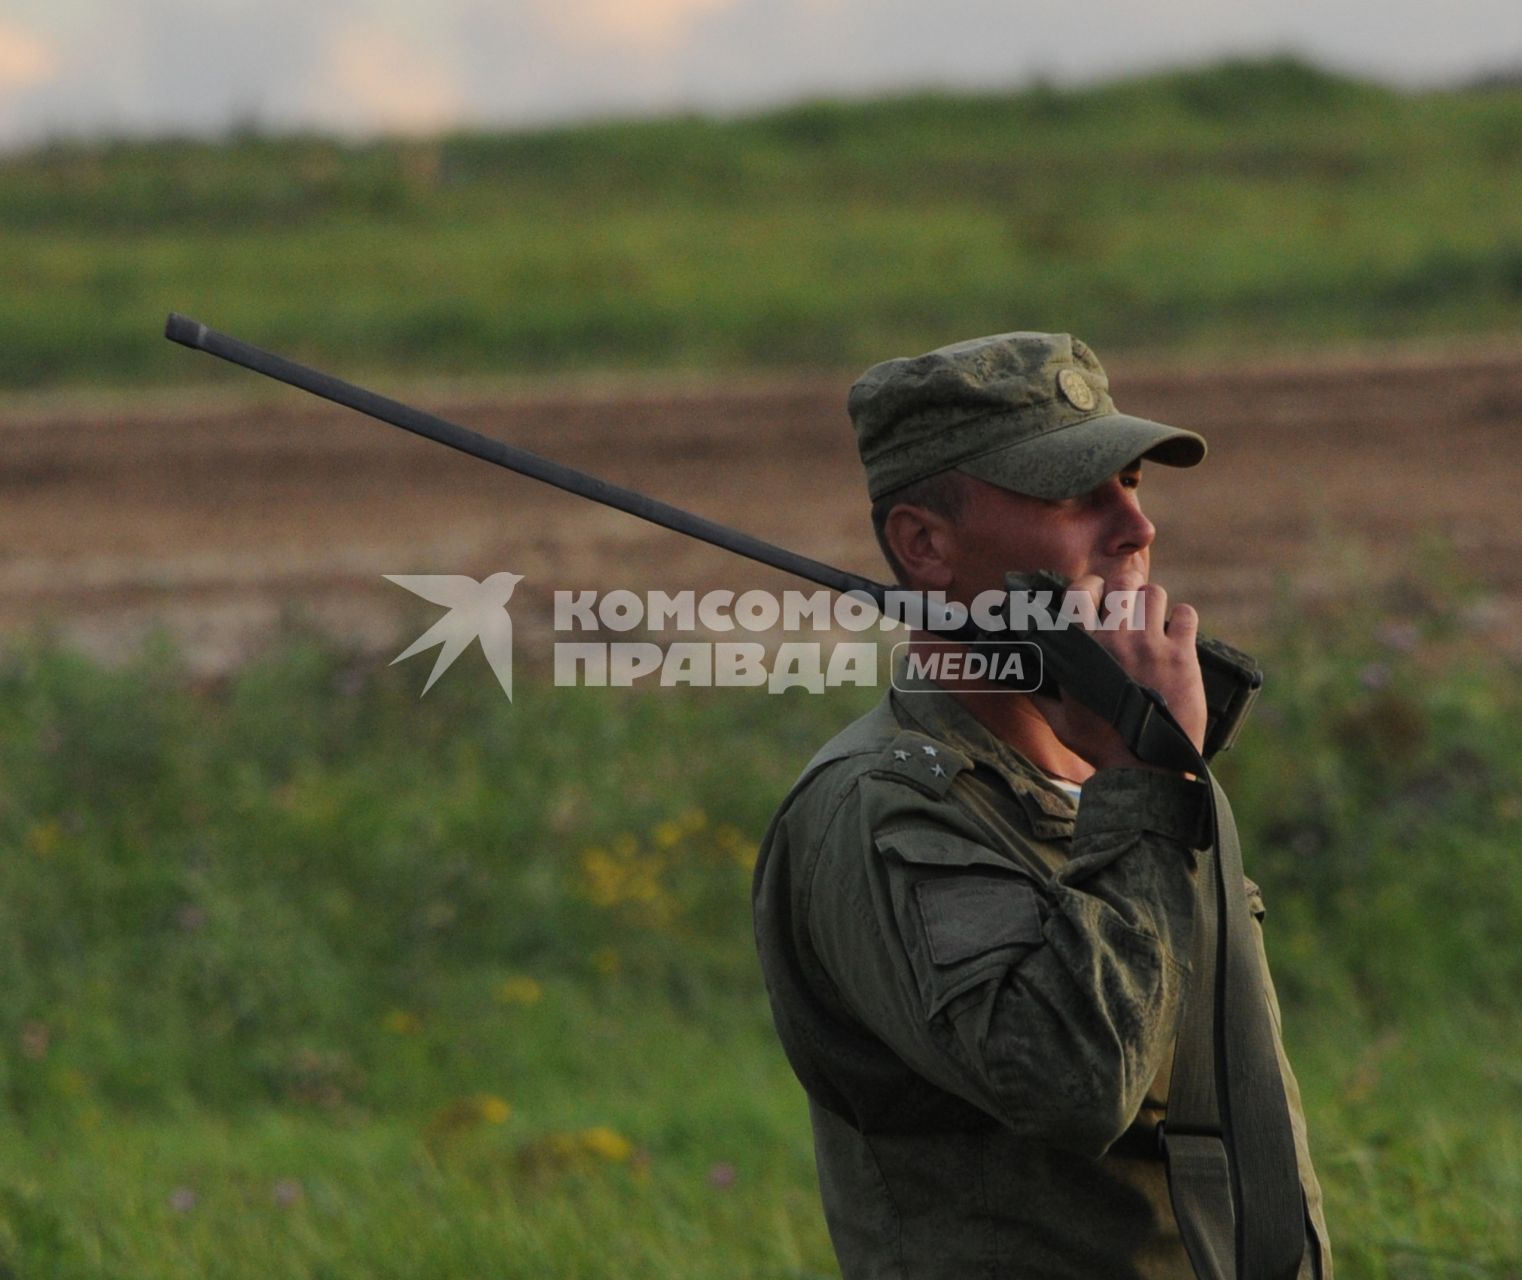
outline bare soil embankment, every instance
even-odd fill
[[[782,587],[793,581],[708,547],[290,392],[254,406],[226,396],[167,409],[125,398],[112,410],[17,408],[0,412],[0,635],[48,625],[99,655],[121,654],[155,628],[167,628],[200,671],[224,670],[258,648],[293,613],[374,650],[393,645],[424,608],[381,575],[406,572],[526,575],[512,608],[521,634],[546,625],[553,589]],[[1159,531],[1154,576],[1204,613],[1209,631],[1250,635],[1274,606],[1277,575],[1345,582],[1326,562],[1352,546],[1365,574],[1383,578],[1409,562],[1412,546],[1435,534],[1494,598],[1480,610],[1499,642],[1515,648],[1522,619],[1522,357],[1488,354],[1195,371],[1119,367],[1112,378],[1126,411],[1200,429],[1212,444],[1208,462],[1192,474],[1150,468],[1144,494]],[[845,379],[720,390],[560,392],[422,403],[476,429],[851,570],[881,577],[843,402]]]

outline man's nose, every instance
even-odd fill
[[[1156,533],[1156,528],[1142,511],[1136,490],[1117,483],[1115,485],[1113,508],[1113,525],[1110,537],[1110,554],[1127,554],[1146,549],[1153,543]]]

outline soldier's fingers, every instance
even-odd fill
[[[1192,644],[1197,640],[1199,621],[1197,612],[1190,604],[1178,603],[1167,617],[1166,633],[1169,638],[1183,643]]]
[[[1106,593],[1103,630],[1141,630],[1145,621],[1145,611],[1141,599],[1140,588],[1132,587],[1111,590]]]
[[[1143,628],[1152,636],[1158,639],[1164,638],[1167,619],[1167,592],[1155,583],[1149,583],[1140,588]]]

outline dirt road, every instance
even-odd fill
[[[277,391],[253,405],[221,391],[194,404],[121,400],[94,411],[0,404],[0,635],[48,624],[98,655],[122,654],[158,626],[176,636],[199,671],[222,671],[259,647],[292,612],[378,652],[392,647],[427,610],[381,575],[404,572],[485,574],[507,568],[526,576],[512,607],[520,633],[546,627],[553,589],[793,586],[779,574],[301,396]],[[1495,596],[1483,610],[1504,644],[1522,631],[1522,355],[1481,354],[1207,371],[1118,366],[1111,378],[1126,411],[1200,429],[1211,441],[1208,463],[1193,474],[1150,468],[1144,494],[1159,529],[1154,576],[1201,608],[1210,631],[1249,636],[1272,607],[1276,574],[1343,583],[1327,562],[1361,562],[1355,573],[1387,578],[1425,537],[1439,536]],[[454,420],[840,566],[880,578],[839,379],[725,391],[594,391],[420,402]]]

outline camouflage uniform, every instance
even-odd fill
[[[1085,784],[1080,806],[943,693],[894,694],[825,747],[777,816],[762,848],[754,882],[758,943],[780,1038],[809,1096],[821,1194],[844,1277],[1192,1277],[1175,1225],[1154,1130],[1164,1111],[1193,910],[1195,853],[1204,819],[1203,785],[1153,770],[1104,769]],[[1327,1239],[1295,1078],[1280,1053],[1306,1195],[1320,1241]],[[820,1099],[846,1110],[850,1124]]]
[[[1080,803],[933,685],[893,694],[821,750],[780,808],[764,840],[753,883],[757,941],[777,1030],[808,1095],[824,1211],[845,1278],[932,1280],[972,1277],[1190,1277],[1157,1144],[1188,973],[1199,847],[1209,840],[1207,789],[1182,775],[1146,769],[1101,769],[1083,786]],[[873,499],[952,466],[1012,490],[1050,499],[1087,492],[1138,456],[1187,467],[1204,456],[1198,435],[1117,413],[1093,352],[1067,335],[1008,334],[873,367],[852,389],[850,408]],[[1314,1235],[1300,1274],[1332,1275],[1319,1187],[1310,1160],[1299,1091],[1278,1039],[1279,1015],[1255,923],[1303,1189]],[[1247,885],[1254,916],[1262,917],[1261,896]]]

